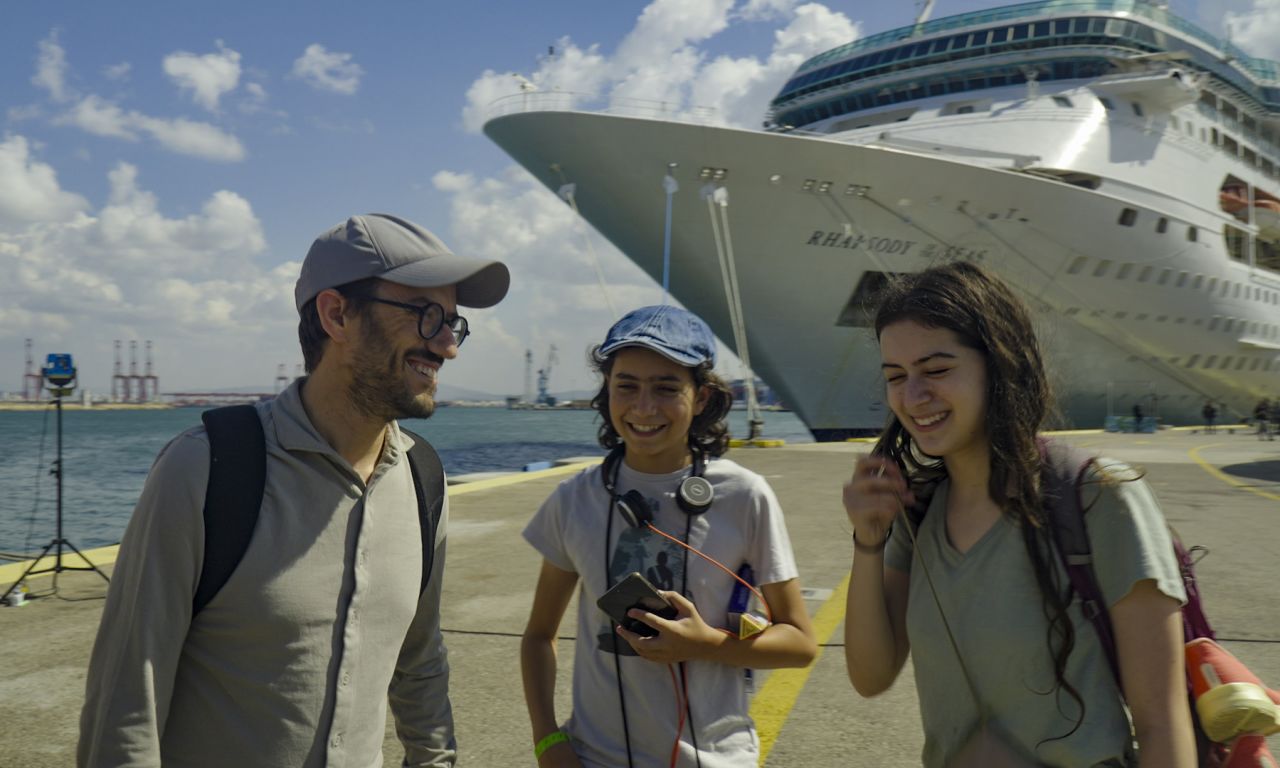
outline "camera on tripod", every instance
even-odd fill
[[[57,397],[67,396],[75,389],[76,369],[73,364],[71,353],[49,353],[47,357],[45,366],[41,370],[46,383],[46,388]]]

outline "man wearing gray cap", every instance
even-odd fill
[[[79,766],[381,766],[388,698],[408,766],[453,766],[455,755],[446,655],[438,621],[448,508],[437,458],[398,427],[396,419],[431,416],[439,371],[469,336],[469,326],[456,307],[490,307],[506,296],[510,274],[503,263],[456,256],[428,230],[390,215],[352,216],[314,240],[294,290],[307,376],[247,414],[258,441],[260,495],[254,495],[243,541],[233,548],[223,544],[232,525],[221,495],[230,486],[225,468],[247,454],[238,435],[229,451],[215,419],[170,441],[153,466],[122,542],[89,668],[77,760]]]

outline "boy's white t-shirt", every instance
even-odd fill
[[[736,580],[714,565],[651,531],[630,528],[614,508],[601,480],[601,467],[594,467],[562,483],[535,514],[522,535],[554,566],[580,575],[576,643],[573,672],[573,712],[564,727],[585,767],[627,766],[626,733],[635,766],[668,765],[680,715],[668,666],[635,656],[624,640],[620,663],[626,711],[626,730],[624,734],[613,648],[613,622],[595,603],[610,585],[636,570],[660,589],[681,591],[688,562],[687,592],[705,622],[714,627],[728,627],[726,615]],[[683,541],[688,527],[688,543],[735,572],[745,563],[752,567],[757,585],[788,581],[798,574],[780,506],[764,478],[723,457],[708,461],[704,476],[715,488],[714,502],[706,513],[690,516],[678,508],[674,493],[690,469],[659,475],[643,474],[621,464],[616,489],[619,495],[633,489],[640,491],[655,512],[655,527]],[[707,661],[692,661],[685,665],[692,718],[702,768],[733,768],[757,763],[758,741],[749,714],[744,669]],[[679,767],[697,765],[687,722],[680,747]],[[605,576],[606,548],[610,563],[611,578]]]

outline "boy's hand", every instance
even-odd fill
[[[627,615],[659,631],[655,637],[642,637],[619,626],[616,631],[643,658],[660,663],[670,664],[691,660],[708,658],[725,640],[728,634],[706,624],[691,601],[676,592],[660,590],[660,594],[677,610],[675,619],[665,619],[638,608],[631,609]]]

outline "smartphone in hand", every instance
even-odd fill
[[[676,618],[677,610],[638,572],[632,572],[617,583],[598,599],[597,605],[618,624],[628,630],[641,636],[650,637],[657,635],[658,631],[640,621],[626,615],[631,608],[638,608],[668,619]]]

